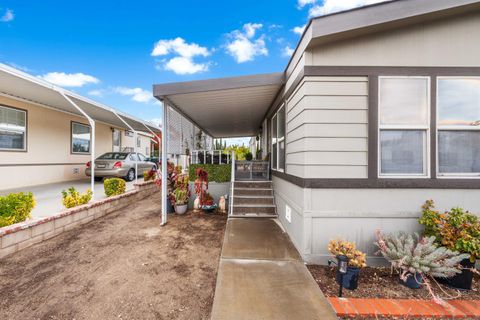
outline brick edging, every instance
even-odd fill
[[[140,200],[151,194],[159,191],[154,181],[148,181],[134,184],[135,189],[120,195],[102,199],[87,204],[62,211],[54,215],[34,220],[30,220],[5,227],[0,228],[0,258],[35,244],[51,238],[78,225],[86,223],[99,218],[105,215],[122,208],[132,203],[132,200]]]
[[[328,300],[339,317],[404,317],[442,319],[448,318],[461,319],[469,318],[470,319],[480,319],[480,302],[473,300],[454,300],[446,301],[442,304],[438,304],[432,300],[406,299],[346,298],[328,297]]]

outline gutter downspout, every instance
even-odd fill
[[[90,152],[91,156],[91,183],[92,199],[95,199],[95,188],[94,190],[95,184],[95,121],[83,110],[66,95],[65,94],[62,90],[54,87],[53,89],[59,93],[61,95],[76,109],[87,119],[91,127],[91,148]]]
[[[115,110],[111,109],[111,112],[121,120],[130,130],[134,132],[134,151],[136,154],[135,169],[135,183],[138,183],[138,162],[139,160],[137,152],[137,131],[132,128]]]

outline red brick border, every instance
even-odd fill
[[[400,317],[417,318],[442,319],[480,319],[480,301],[466,300],[459,300],[445,301],[444,304],[439,304],[431,300],[405,299],[367,299],[327,297],[338,316],[343,317],[385,317],[396,318]]]

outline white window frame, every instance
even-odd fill
[[[480,76],[437,76],[436,79],[437,86],[436,99],[436,124],[437,122],[435,138],[436,150],[436,172],[437,178],[442,179],[480,179],[480,173],[441,173],[439,163],[439,145],[438,143],[439,131],[480,131],[480,127],[468,126],[441,126],[439,116],[439,92],[438,87],[439,80],[444,79],[479,79],[480,81]]]
[[[23,139],[23,148],[0,148],[0,151],[13,152],[26,152],[27,150],[27,144],[28,124],[28,112],[25,110],[7,106],[3,105],[0,105],[1,108],[9,109],[23,113],[25,118],[25,131]]]
[[[286,123],[284,126],[284,135],[282,139],[278,139],[279,124],[278,123],[278,114],[283,107],[284,111],[284,123],[285,121],[286,113],[285,104],[282,104],[278,109],[271,119],[270,124],[272,136],[271,143],[272,156],[271,158],[272,170],[280,172],[285,172],[285,168],[283,169],[279,168],[280,159],[279,154],[280,154],[279,150],[279,145],[280,143],[285,141],[286,131]],[[273,120],[276,116],[277,125],[276,126],[277,130],[276,135],[276,140],[274,144],[273,141]],[[277,152],[276,157],[276,168],[273,168],[273,146],[275,143],[277,147],[276,152]],[[286,167],[286,156],[284,160],[285,160],[284,167]],[[286,144],[285,147],[286,149]]]
[[[378,76],[378,111],[377,128],[378,126],[377,135],[377,176],[381,179],[426,179],[431,178],[431,168],[430,164],[431,160],[431,140],[430,136],[431,126],[431,76]],[[381,124],[381,85],[381,79],[427,79],[427,125],[387,125]],[[411,173],[413,174],[387,174],[381,172],[381,131],[425,131],[425,135],[423,153],[423,173],[419,174]]]
[[[86,124],[74,121],[71,121],[70,136],[70,142],[71,154],[76,155],[89,155],[91,154],[92,146],[92,138],[93,140],[92,133],[92,127],[91,129],[90,125],[86,125]],[[90,138],[89,143],[89,151],[87,152],[77,152],[73,150],[73,130],[74,124],[75,124],[90,128],[89,129],[89,134]]]

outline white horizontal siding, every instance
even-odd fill
[[[292,153],[287,155],[286,162],[288,166],[289,164],[296,165],[317,165],[360,166],[367,166],[367,157],[365,152],[353,152],[319,151],[311,152],[313,151],[306,151],[304,152]]]
[[[307,137],[289,143],[287,147],[289,153],[305,152],[305,150],[314,151],[359,151],[368,152],[368,138],[341,138],[337,137],[325,138],[316,137],[308,138]]]
[[[367,175],[367,166],[346,166],[316,165],[312,166],[298,165],[286,165],[287,170],[288,174],[304,178],[315,178],[336,179],[359,178],[365,178]]]
[[[368,79],[364,77],[306,77],[287,102],[286,169],[287,173],[301,177],[310,178],[367,178],[368,150]]]

